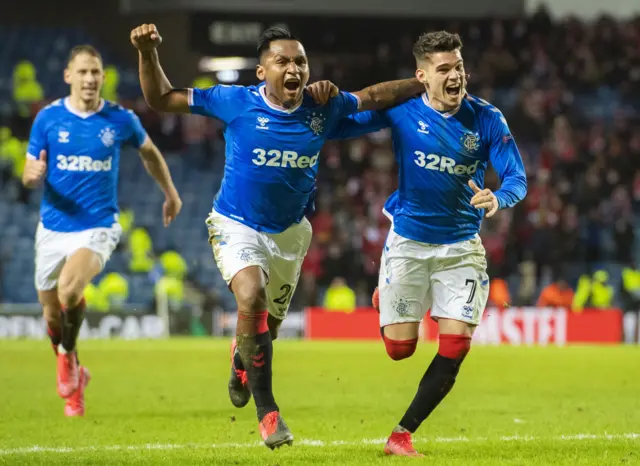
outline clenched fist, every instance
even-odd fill
[[[28,158],[25,164],[23,175],[23,183],[25,186],[30,188],[35,187],[41,182],[47,171],[47,154],[44,149],[40,151],[39,159],[34,159]]]
[[[162,39],[155,25],[153,24],[144,24],[131,31],[130,39],[133,45],[141,52],[151,51],[156,48],[162,43]]]
[[[317,104],[321,105],[325,105],[329,99],[338,95],[339,93],[339,89],[333,82],[326,80],[324,81],[319,81],[307,86],[306,90],[313,98]]]

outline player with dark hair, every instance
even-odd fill
[[[236,338],[232,348],[232,373],[229,387],[230,399],[237,408],[246,405],[252,393],[256,405],[261,435],[266,445],[271,448],[292,443],[293,436],[282,419],[272,389],[272,342],[287,312],[311,238],[311,226],[305,215],[313,209],[319,153],[329,133],[341,118],[362,110],[382,108],[399,102],[420,92],[421,86],[415,79],[378,84],[355,93],[340,92],[328,82],[317,83],[308,93],[309,65],[303,45],[286,30],[274,27],[265,31],[258,44],[259,63],[255,74],[264,84],[249,87],[217,85],[206,89],[177,89],[172,86],[160,66],[157,49],[162,40],[155,26],[145,24],[131,31],[131,41],[139,51],[140,80],[146,102],[158,111],[203,114],[225,122],[226,160],[223,180],[207,222],[216,263],[234,295],[238,306]]]
[[[35,242],[35,283],[54,351],[57,355],[57,387],[59,395],[66,400],[64,413],[68,416],[85,415],[84,390],[90,379],[89,371],[78,363],[76,341],[83,320],[85,305],[83,295],[85,287],[103,268],[119,241],[121,229],[118,223],[117,178],[121,146],[129,142],[139,149],[146,169],[165,193],[163,217],[166,227],[181,210],[182,204],[162,155],[147,135],[136,115],[117,104],[99,98],[104,76],[102,59],[97,50],[89,45],[79,45],[71,50],[63,78],[70,87],[70,96],[53,102],[38,113],[32,126],[22,184],[32,189],[44,181],[44,190]]]
[[[427,91],[421,95],[389,110],[361,113],[342,120],[330,138],[349,138],[391,126],[394,150],[399,168],[399,187],[385,203],[385,213],[391,220],[392,226],[383,250],[378,286],[373,296],[374,306],[380,311],[380,327],[387,352],[393,360],[406,359],[414,353],[418,339],[420,323],[428,309],[439,327],[439,350],[419,383],[417,394],[385,445],[385,453],[395,455],[420,456],[413,447],[411,436],[451,390],[461,365],[470,348],[472,335],[482,316],[488,299],[489,283],[485,253],[479,234],[482,216],[492,217],[499,209],[512,207],[526,196],[527,180],[519,152],[502,113],[489,103],[466,93],[466,75],[461,53],[462,43],[458,35],[440,31],[422,35],[414,46],[417,68],[416,75]],[[496,192],[484,188],[484,174],[489,160],[500,178],[501,186]]]

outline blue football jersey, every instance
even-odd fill
[[[41,220],[46,229],[61,232],[72,232],[101,227],[109,227],[117,221],[118,208],[117,189],[119,158],[122,144],[130,142],[138,149],[148,137],[136,114],[115,103],[104,101],[96,112],[81,112],[71,107],[67,97],[53,102],[38,113],[32,126],[26,157],[37,159],[43,148],[47,153],[47,169],[40,212]]]
[[[317,105],[310,96],[306,95],[298,106],[288,109],[277,106],[270,102],[265,95],[265,86],[235,86],[217,85],[206,89],[189,89],[189,103],[192,113],[214,117],[225,123],[226,159],[224,174],[220,189],[215,198],[213,206],[216,211],[259,231],[278,233],[299,222],[314,206],[319,153],[328,135],[335,127],[340,119],[358,111],[359,101],[355,95],[342,92],[323,106]]]
[[[498,109],[482,99],[468,95],[456,113],[440,113],[429,105],[427,95],[423,94],[391,109],[375,112],[365,112],[343,119],[331,135],[330,139],[348,138],[390,127],[395,155],[399,168],[398,188],[385,203],[385,210],[393,218],[394,230],[400,235],[416,241],[434,244],[449,244],[473,238],[479,231],[484,210],[477,209],[469,204],[474,193],[467,183],[471,178],[481,190],[484,186],[484,174],[489,161],[500,177],[501,187],[495,193],[501,209],[511,207],[524,198],[527,187],[526,176],[521,157],[504,117]]]

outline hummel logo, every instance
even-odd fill
[[[69,131],[60,130],[59,133],[59,137],[58,142],[61,143],[68,143],[69,141],[69,135],[70,135]]]
[[[417,131],[421,133],[428,134],[429,134],[429,130],[426,128],[430,127],[422,121],[419,121],[418,124],[421,127]]]
[[[269,127],[265,125],[270,121],[268,118],[261,116],[257,118],[258,125],[255,127],[258,129],[268,130],[270,128]]]

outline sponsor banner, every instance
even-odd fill
[[[293,312],[290,310],[287,317],[280,326],[278,333],[278,338],[301,338],[304,336],[305,322],[305,314],[302,312]],[[215,336],[234,336],[236,327],[237,317],[237,312],[214,311],[213,316],[213,330],[212,334]]]
[[[381,337],[379,326],[378,313],[372,308],[358,308],[354,311],[349,313],[343,312],[326,311],[322,308],[314,307],[305,309],[305,337],[309,339],[344,339],[348,340],[359,339],[380,339]]]
[[[545,345],[564,345],[568,343],[594,343],[598,344],[619,343],[623,341],[623,323],[622,312],[616,309],[606,310],[586,310],[580,313],[575,313],[562,309],[538,308],[512,308],[502,309],[489,308],[485,313],[483,320],[474,335],[474,344]],[[320,308],[307,308],[306,313],[305,337],[313,339],[380,339],[380,333],[377,312],[369,308],[358,309],[351,313],[328,312]],[[427,317],[421,325],[424,340],[435,340],[437,336],[437,324]]]
[[[155,314],[138,315],[106,313],[87,312],[79,334],[79,339],[100,339],[119,338],[131,340],[140,339],[155,339],[164,337],[164,322]],[[0,339],[42,339],[47,338],[47,328],[45,320],[39,315],[29,314],[1,313],[0,318]]]
[[[595,310],[587,309],[579,313],[572,312],[562,309],[525,307],[501,309],[488,308],[483,317],[483,321],[474,334],[474,343],[498,345],[499,344],[524,345],[556,345],[561,346],[567,343],[618,343],[622,341],[622,314],[618,309],[604,310]],[[437,324],[429,318],[425,323],[425,338],[429,340],[437,339]]]

